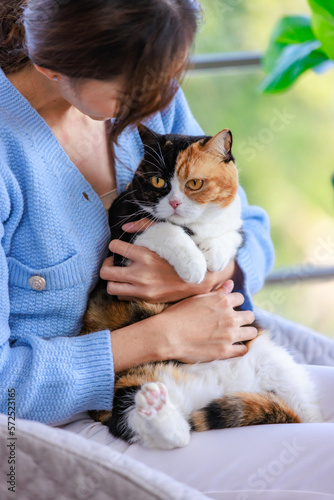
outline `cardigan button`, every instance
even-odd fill
[[[39,276],[32,276],[29,280],[29,284],[32,289],[36,291],[40,291],[44,290],[46,286],[46,282],[45,279]]]

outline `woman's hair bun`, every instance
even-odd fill
[[[22,20],[23,11],[29,0],[2,0],[0,3],[0,66],[4,72],[8,74],[16,71],[30,64],[30,60],[25,49],[25,32]]]

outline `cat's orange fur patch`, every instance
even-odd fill
[[[92,418],[96,421],[103,423],[107,422],[111,417],[112,416],[112,412],[110,411],[90,411],[89,414],[91,417]]]
[[[137,386],[140,386],[146,383],[151,382],[157,382],[155,373],[156,371],[156,365],[150,363],[148,364],[142,365],[130,369],[125,372],[119,375],[115,384],[115,390]]]
[[[183,383],[194,375],[185,372],[179,368],[177,364],[171,362],[167,363],[163,362],[158,362],[156,363],[149,363],[135,367],[125,371],[124,373],[119,374],[115,385],[115,389],[128,388],[142,385],[149,382],[157,382],[161,381],[161,373],[164,377],[167,375],[178,383]]]
[[[240,398],[243,414],[241,421],[243,426],[263,424],[284,423],[300,423],[300,419],[286,403],[279,397],[272,393],[261,394],[257,393],[239,393],[235,394]]]
[[[84,335],[105,329],[112,331],[122,328],[142,319],[158,314],[162,312],[169,307],[169,304],[162,303],[156,304],[138,300],[136,301],[115,301],[107,302],[103,293],[98,293],[90,302],[84,318],[84,324],[80,335]]]
[[[201,411],[196,411],[192,413],[191,419],[191,423],[192,429],[197,431],[198,432],[204,432],[210,430],[206,419],[206,415],[204,411],[200,410]]]
[[[212,202],[217,204],[223,208],[229,205],[234,199],[236,195],[238,187],[238,173],[235,165],[232,160],[227,163],[223,161],[223,156],[216,151],[210,149],[210,141],[203,146],[200,141],[190,145],[187,149],[179,153],[176,165],[176,172],[180,183],[183,187],[186,195],[197,203],[204,204]],[[204,180],[204,186],[196,192],[186,188],[186,183],[191,179]]]

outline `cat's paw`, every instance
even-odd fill
[[[155,383],[151,382],[143,385],[141,389],[137,393],[135,397],[135,401],[137,410],[139,414],[148,419],[155,417],[162,409],[166,403],[167,399],[167,389],[165,385],[161,383]]]
[[[187,283],[201,283],[204,279],[207,271],[206,262],[204,257],[193,240],[179,227],[168,223],[156,223],[137,236],[134,242],[136,245],[143,246],[156,253],[174,267],[179,276]]]
[[[131,428],[138,437],[138,441],[144,446],[149,448],[164,449],[171,449],[186,446],[190,440],[190,426],[183,416],[179,409],[174,405],[168,395],[167,387],[162,383],[158,382],[154,383],[145,383],[135,396],[135,406],[134,411],[129,414],[129,424]]]
[[[227,266],[231,259],[231,255],[224,252],[220,246],[214,246],[210,247],[209,245],[204,242],[203,244],[200,244],[200,248],[203,253],[207,265],[207,269],[212,272],[221,271]]]
[[[207,266],[206,261],[203,255],[199,252],[191,248],[190,251],[186,247],[185,249],[179,248],[176,253],[175,261],[172,264],[178,274],[185,282],[193,284],[197,284],[201,283],[204,279],[207,271]]]

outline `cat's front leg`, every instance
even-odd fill
[[[231,231],[219,237],[206,238],[199,243],[198,245],[204,256],[207,264],[207,269],[210,271],[222,271],[236,255],[238,250],[242,243],[242,235],[237,231]]]
[[[195,243],[185,232],[182,228],[167,222],[156,223],[148,228],[136,238],[134,243],[139,246],[143,246],[156,253],[161,257],[168,261],[175,269],[179,276],[185,281],[189,283],[198,283],[202,282],[205,276],[207,269],[206,261],[204,256]]]

